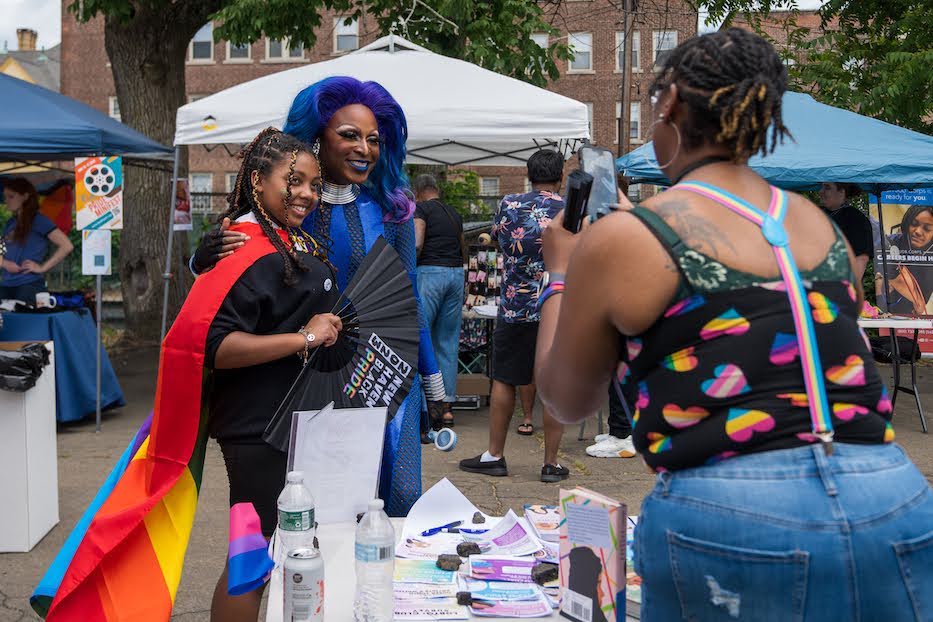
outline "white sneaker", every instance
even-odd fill
[[[603,434],[598,434],[594,437],[594,441],[595,443],[599,443],[608,439],[612,436],[608,433],[601,433]]]
[[[611,458],[633,458],[637,453],[631,440],[631,436],[622,439],[609,435],[606,438],[586,448],[586,453],[592,457]]]

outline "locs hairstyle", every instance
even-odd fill
[[[376,118],[381,142],[380,157],[368,178],[366,185],[376,201],[383,209],[385,222],[404,222],[410,218],[415,207],[408,190],[408,180],[403,166],[406,154],[407,122],[401,107],[383,86],[373,81],[362,82],[354,78],[345,76],[336,76],[323,79],[307,87],[296,96],[289,111],[284,131],[309,144],[319,137],[335,112],[348,105],[361,104],[369,108]]]

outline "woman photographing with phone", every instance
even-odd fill
[[[750,155],[767,154],[789,133],[780,115],[787,74],[778,54],[763,38],[735,28],[687,40],[668,56],[653,85],[654,147],[658,162],[675,186],[628,212],[609,214],[578,236],[554,225],[544,232],[546,270],[562,275],[543,303],[536,372],[542,399],[565,424],[578,421],[597,411],[612,379],[637,396],[632,439],[659,482],[643,504],[636,534],[635,568],[643,580],[642,620],[741,618],[759,620],[923,619],[931,609],[928,586],[933,580],[933,495],[926,480],[893,441],[890,401],[857,323],[861,292],[853,276],[854,258],[840,231],[807,199],[772,187],[746,165]]]

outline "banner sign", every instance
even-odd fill
[[[110,275],[112,271],[111,246],[111,231],[107,229],[87,229],[82,231],[82,275]]]
[[[75,196],[77,228],[81,230],[88,229],[123,229],[123,189],[122,158],[118,156],[75,158]]]

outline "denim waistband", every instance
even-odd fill
[[[846,473],[873,472],[900,467],[910,461],[900,446],[893,443],[885,444],[856,444],[834,443],[832,455],[827,456],[821,443],[790,449],[774,450],[734,457],[712,465],[664,473],[659,476],[662,481],[681,479],[790,479]]]

